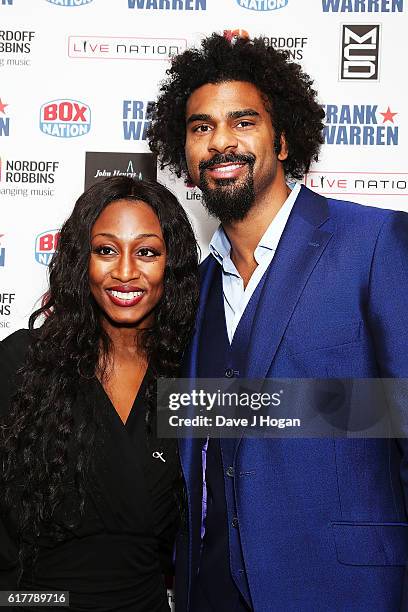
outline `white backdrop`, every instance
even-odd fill
[[[27,318],[46,286],[47,262],[53,249],[53,236],[84,188],[85,152],[120,153],[109,168],[144,175],[137,167],[140,153],[149,152],[144,137],[147,101],[154,100],[160,80],[164,77],[169,55],[190,45],[212,31],[244,29],[250,36],[264,35],[270,44],[288,49],[313,77],[322,103],[327,105],[327,139],[318,166],[304,179],[307,185],[319,192],[372,205],[405,210],[407,206],[408,182],[407,153],[407,88],[403,86],[407,53],[407,14],[404,0],[0,0],[0,338],[27,324]],[[176,192],[192,218],[204,256],[215,224],[206,217],[199,199],[199,192],[158,171],[158,178]]]
[[[323,148],[320,162],[304,180],[307,185],[320,193],[382,207],[406,210],[408,190],[407,91],[405,77],[408,49],[406,32],[408,23],[404,0],[0,0],[0,339],[23,326],[46,287],[47,263],[55,245],[54,236],[84,188],[87,153],[107,154],[87,157],[89,180],[97,173],[120,171],[143,177],[148,149],[144,137],[147,103],[155,98],[160,80],[164,77],[169,55],[197,42],[211,31],[244,30],[251,36],[264,35],[270,44],[288,50],[314,78],[321,102],[327,105],[327,143]],[[176,192],[192,219],[204,256],[215,225],[202,209],[198,191],[171,176],[158,172],[158,178]]]

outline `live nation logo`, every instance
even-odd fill
[[[113,60],[117,59],[121,60],[125,59],[132,60],[168,60],[184,51],[187,47],[187,40],[182,38],[123,37],[105,36],[68,36],[68,57],[73,58],[100,59]]]
[[[127,176],[139,180],[146,179],[155,181],[157,178],[157,163],[156,156],[151,153],[128,153],[106,152],[86,152],[85,179],[85,189],[98,182],[108,177],[123,176]]]
[[[367,25],[348,25],[343,24],[341,27],[341,51],[340,74],[340,80],[379,80],[380,39],[380,24],[375,25],[371,24]]]
[[[355,171],[351,172],[317,170],[311,171],[304,177],[304,184],[314,191],[323,195],[347,195],[378,196],[382,197],[387,196],[408,196],[408,173],[394,172],[367,172],[363,171],[359,172]]]

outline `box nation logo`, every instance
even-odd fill
[[[60,236],[60,230],[55,229],[53,230],[48,230],[40,234],[36,237],[35,244],[35,258],[37,262],[44,265],[48,265],[52,257],[55,252],[58,245],[58,241]]]
[[[237,4],[241,7],[251,10],[260,11],[269,11],[287,7],[289,0],[236,0]]]
[[[88,4],[89,4],[94,1],[92,0],[45,0],[50,3],[58,6],[69,7],[75,7],[82,6]]]
[[[91,111],[89,106],[85,103],[74,100],[65,100],[62,99],[50,101],[43,104],[40,110],[40,128],[42,132],[48,135],[63,138],[71,138],[85,135],[90,131],[91,125]]]

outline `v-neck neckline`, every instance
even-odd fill
[[[110,407],[109,414],[114,413],[114,417],[118,423],[124,430],[129,429],[129,423],[135,420],[133,416],[135,411],[135,404],[138,403],[138,399],[143,396],[147,385],[147,381],[150,375],[150,368],[148,364],[146,371],[139,387],[136,393],[134,398],[129,412],[125,422],[123,422],[119,414],[112,401],[101,382],[97,377],[95,377],[96,383],[100,390],[104,396]]]

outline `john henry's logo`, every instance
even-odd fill
[[[107,152],[86,152],[85,180],[85,190],[93,184],[107,177],[116,176],[128,176],[137,180],[145,179],[152,180],[156,180],[157,176],[157,163],[156,156],[151,153],[129,153]]]
[[[1,240],[4,235],[5,234],[0,234],[0,267],[4,267],[5,265],[5,248],[1,246]]]
[[[403,12],[403,0],[322,0],[322,8],[324,12],[374,12],[376,13]]]
[[[0,296],[0,315],[4,315],[9,316],[11,313],[11,304],[14,302],[16,293],[2,293],[1,291]]]
[[[94,178],[104,178],[114,176],[127,176],[137,180],[143,180],[143,175],[142,171],[137,171],[134,166],[133,162],[130,159],[124,171],[117,168],[113,170],[101,169],[97,169],[93,177]]]
[[[391,111],[390,106],[384,112],[378,112],[378,105],[345,105],[339,106],[329,104],[325,106],[326,116],[326,125],[324,131],[325,144],[346,145],[398,145],[399,135],[399,130],[398,126],[394,125],[394,118],[399,113]]]
[[[252,10],[259,11],[267,11],[274,10],[286,7],[289,1],[290,0],[235,0],[240,7]]]
[[[137,100],[123,100],[123,132],[125,140],[146,140],[147,131],[151,122],[151,114],[153,102],[151,101],[146,102]]]
[[[206,10],[206,0],[128,0],[128,9],[142,9],[165,10],[184,10],[188,11],[199,10]]]
[[[94,1],[92,0],[45,0],[48,2],[55,5],[67,7],[76,7],[88,4],[89,4]]]
[[[354,80],[358,79],[371,80],[378,80],[379,49],[380,43],[380,25],[342,25],[341,60],[341,73],[340,78],[343,80]]]
[[[60,230],[49,230],[40,234],[36,237],[35,246],[35,258],[37,262],[44,265],[48,265],[53,255],[57,248],[60,234]]]
[[[86,134],[90,131],[91,125],[91,114],[90,107],[82,102],[71,100],[55,100],[43,104],[40,110],[40,128],[43,133],[52,136],[64,138],[78,137]]]
[[[6,113],[6,108],[8,104],[2,102],[2,100],[0,97],[0,136],[9,136],[10,126],[10,119],[7,117],[5,117]]]

